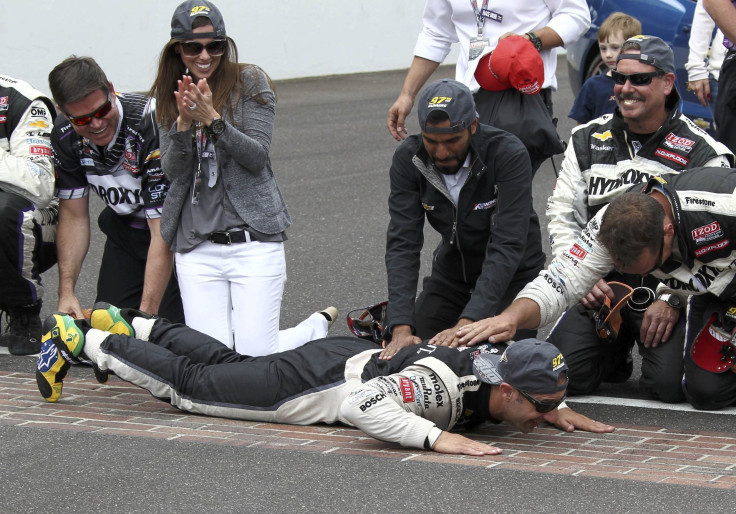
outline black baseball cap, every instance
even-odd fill
[[[421,95],[417,111],[421,131],[433,133],[452,133],[461,131],[469,128],[478,116],[476,112],[473,96],[468,87],[457,81],[446,79],[442,79],[433,82],[425,88]],[[442,128],[427,126],[426,121],[430,113],[437,110],[442,110],[448,115],[450,122],[450,127]]]
[[[504,382],[518,390],[535,394],[552,394],[565,390],[568,384],[567,378],[561,385],[559,381],[560,374],[568,369],[564,358],[559,350],[551,343],[531,338],[511,343],[502,354],[482,353],[476,356],[473,362],[473,371],[477,378],[483,382],[493,385],[499,385]]]
[[[669,45],[661,39],[657,37],[645,35],[638,35],[630,38],[622,45],[622,51],[618,54],[617,62],[623,59],[628,59],[637,60],[653,66],[666,73],[675,73],[674,58],[673,52]],[[625,48],[629,42],[636,43],[641,53],[625,53],[633,49]]]
[[[218,8],[213,4],[206,0],[188,0],[177,7],[172,18],[171,25],[171,39],[180,40],[186,40],[200,38],[225,38],[226,34],[224,20]],[[194,34],[192,30],[192,21],[198,17],[205,17],[209,19],[215,32]]]

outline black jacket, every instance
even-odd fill
[[[389,198],[390,221],[387,233],[386,261],[389,297],[388,326],[403,324],[414,326],[414,304],[417,288],[425,216],[434,229],[441,234],[442,240],[434,252],[433,269],[449,282],[473,293],[461,316],[475,320],[496,314],[503,295],[513,278],[527,277],[531,280],[543,266],[546,258],[542,250],[539,222],[532,204],[532,173],[528,154],[519,139],[508,133],[480,123],[470,142],[471,171],[459,195],[459,206],[454,204],[440,175],[433,166],[419,135],[410,136],[395,152],[390,172],[391,191]]]

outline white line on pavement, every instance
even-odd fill
[[[652,400],[634,399],[613,397],[593,396],[577,396],[567,398],[565,403],[572,404],[576,403],[587,404],[594,404],[633,407],[664,410],[693,412],[710,414],[731,415],[736,415],[736,407],[730,407],[715,411],[700,411],[685,403],[677,404],[671,404]]]

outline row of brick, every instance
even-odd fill
[[[344,455],[353,455],[568,475],[599,477],[715,488],[736,489],[736,438],[730,433],[671,430],[661,427],[619,426],[613,434],[565,433],[551,427],[542,427],[530,434],[523,434],[506,425],[485,425],[472,433],[470,437],[503,448],[503,455],[482,457],[452,456],[407,449],[375,440],[353,428],[327,425],[305,427],[214,418],[184,413],[151,397],[147,392],[133,385],[114,379],[104,386],[90,379],[72,378],[65,380],[63,397],[57,404],[48,404],[40,398],[32,374],[0,372],[0,424],[24,427],[195,442]]]

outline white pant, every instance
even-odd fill
[[[296,348],[312,340],[324,337],[327,333],[327,319],[319,313],[314,313],[295,327],[279,332],[280,308],[286,276],[286,268],[283,242],[255,242],[226,245],[217,244],[206,241],[188,253],[175,253],[176,268],[187,325],[217,339],[227,346],[244,355],[259,356]]]

